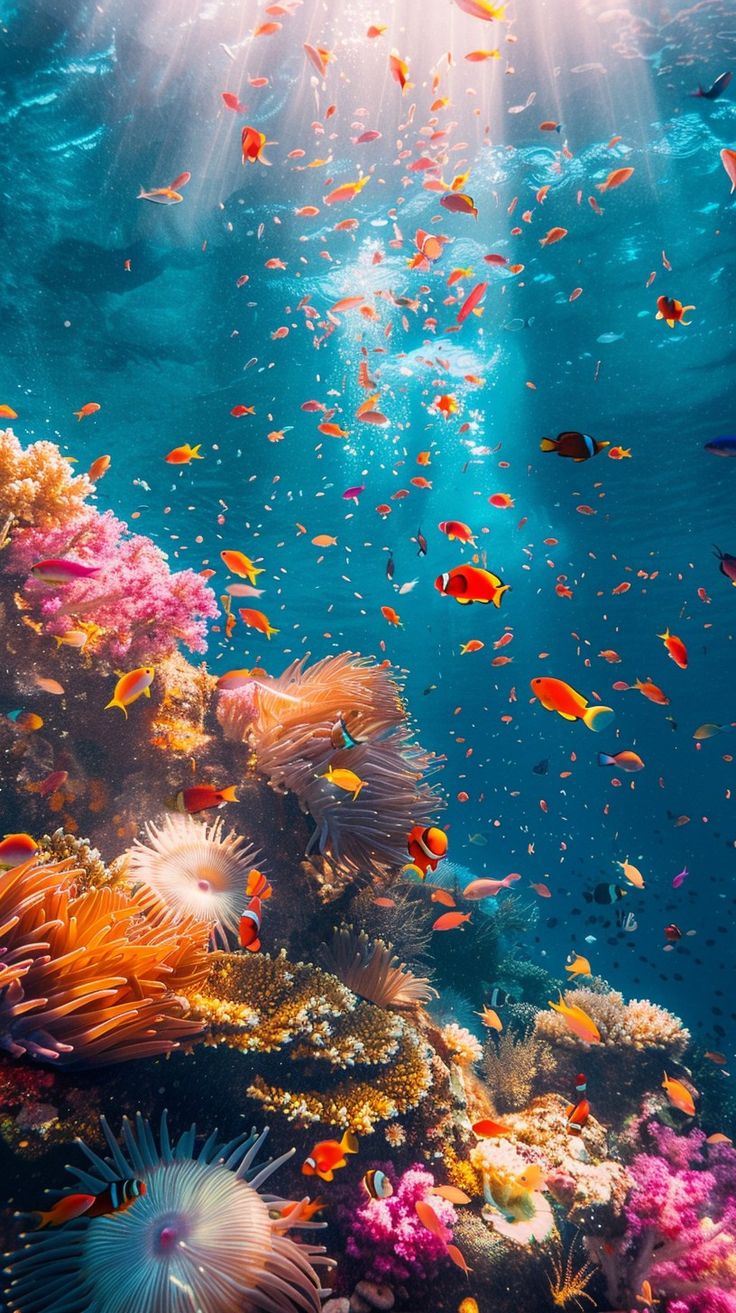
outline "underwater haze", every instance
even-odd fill
[[[736,1313],[735,911],[736,299],[736,12],[729,0],[613,7],[602,0],[343,0],[143,0],[0,4],[0,287],[0,753],[0,1123],[7,1313],[370,1313],[546,1313],[556,1307],[610,1313]]]

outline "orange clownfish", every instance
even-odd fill
[[[271,162],[263,156],[263,150],[267,145],[276,144],[267,142],[265,134],[250,126],[244,126],[241,133],[241,147],[243,164],[258,162],[269,167]]]
[[[435,581],[435,588],[444,595],[453,597],[459,604],[466,605],[475,602],[483,604],[492,603],[498,608],[504,593],[510,589],[510,585],[503,584],[499,577],[485,569],[469,565],[460,565],[439,576]]]
[[[332,1181],[334,1177],[334,1171],[347,1165],[346,1154],[358,1154],[359,1149],[357,1136],[352,1132],[347,1130],[340,1141],[330,1140],[319,1142],[314,1146],[311,1153],[306,1159],[302,1167],[302,1174],[319,1176],[324,1181]]]
[[[695,309],[694,305],[684,305],[676,299],[662,295],[657,300],[657,310],[656,319],[663,319],[671,329],[677,322],[686,327],[691,321],[686,321],[683,317],[687,311]]]
[[[585,698],[564,681],[549,677],[538,677],[531,680],[531,690],[545,709],[557,712],[562,718],[572,721],[580,718],[587,727],[595,732],[603,731],[613,720],[615,713],[611,708],[600,705],[589,705]]]
[[[417,825],[410,831],[407,842],[407,849],[412,861],[422,874],[422,878],[426,878],[427,870],[435,871],[440,860],[447,855],[448,843],[448,836],[442,829],[433,826],[425,827]]]
[[[239,940],[240,946],[250,952],[258,952],[261,948],[260,932],[262,911],[261,902],[258,897],[253,897],[242,914],[239,923]]]
[[[409,261],[409,268],[425,271],[429,269],[431,265],[441,257],[444,245],[448,239],[441,235],[430,234],[419,228],[415,235],[416,254]]]
[[[577,1102],[573,1104],[568,1104],[566,1110],[566,1125],[569,1136],[580,1136],[588,1120],[590,1113],[590,1105],[586,1097],[587,1087],[587,1078],[582,1074],[578,1074],[576,1081],[576,1088]]]

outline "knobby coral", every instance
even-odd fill
[[[416,1204],[427,1200],[443,1226],[449,1231],[456,1221],[455,1209],[447,1201],[431,1193],[436,1182],[430,1172],[418,1164],[411,1167],[396,1181],[393,1195],[387,1199],[370,1199],[359,1207],[341,1209],[341,1217],[347,1232],[346,1248],[349,1255],[360,1263],[366,1276],[380,1281],[431,1280],[446,1256],[446,1242],[425,1227],[417,1215]]]
[[[116,889],[94,888],[77,896],[74,883],[85,876],[69,862],[38,864],[31,861],[0,874],[0,1046],[15,1056],[26,1055],[63,1065],[117,1062],[169,1051],[180,1038],[196,1033],[200,1026],[186,1016],[187,1005],[182,996],[199,987],[206,973],[204,932],[190,923],[173,924],[171,917],[150,921],[141,902]]]
[[[147,664],[171,654],[180,641],[195,652],[206,651],[206,621],[217,614],[216,598],[202,577],[191,569],[172,573],[163,552],[149,538],[128,532],[127,526],[110,512],[102,514],[88,505],[73,518],[13,533],[5,570],[23,580],[23,597],[35,622],[41,624],[45,633],[59,639],[83,622],[93,626],[86,647],[107,663]],[[60,585],[49,584],[30,575],[31,569],[39,560],[64,558],[94,569],[95,573]]]
[[[616,1307],[635,1307],[644,1280],[649,1280],[655,1300],[664,1300],[671,1313],[736,1313],[736,1151],[729,1145],[706,1146],[705,1137],[699,1130],[682,1137],[668,1128],[652,1122],[647,1129],[653,1140],[652,1152],[638,1154],[629,1165],[633,1186],[625,1207],[627,1230],[623,1237],[613,1240],[589,1238],[586,1245],[605,1272],[609,1298]]]
[[[149,1123],[138,1114],[135,1124],[123,1121],[121,1148],[104,1118],[101,1124],[110,1154],[103,1159],[82,1143],[89,1164],[84,1169],[70,1167],[76,1190],[99,1195],[114,1180],[137,1178],[147,1189],[125,1213],[70,1221],[62,1228],[31,1232],[10,1262],[12,1307],[20,1313],[169,1313],[196,1309],[201,1313],[241,1313],[244,1308],[272,1313],[319,1313],[323,1293],[313,1264],[330,1264],[322,1248],[292,1240],[286,1232],[291,1227],[313,1228],[315,1224],[302,1221],[303,1207],[260,1191],[267,1179],[293,1154],[292,1150],[258,1168],[255,1161],[268,1132],[241,1135],[226,1143],[219,1142],[215,1131],[198,1150],[193,1126],[172,1144],[165,1112],[161,1121],[158,1147]]]
[[[439,763],[414,742],[395,677],[387,664],[377,665],[352,653],[326,658],[307,668],[305,660],[293,662],[280,678],[258,687],[258,715],[249,732],[256,754],[257,768],[276,790],[293,792],[317,825],[307,849],[321,852],[353,873],[372,874],[405,861],[407,834],[415,824],[428,824],[441,804],[438,797],[424,779]],[[357,797],[345,793],[326,777],[329,767],[351,769],[364,783]],[[335,750],[330,736],[333,726],[348,713],[356,746]]]
[[[129,853],[129,873],[131,880],[141,884],[140,896],[152,910],[159,909],[179,920],[190,919],[207,925],[212,942],[228,946],[228,935],[236,934],[241,916],[247,904],[246,881],[258,855],[242,836],[233,831],[224,833],[225,821],[220,816],[211,823],[195,821],[190,815],[168,815],[159,826],[149,821],[145,827],[148,843],[137,840]]]
[[[310,964],[289,962],[283,953],[274,959],[266,955],[215,954],[206,984],[191,1000],[208,1042],[225,1044],[246,1054],[281,1054],[289,1061],[278,1065],[279,1083],[270,1082],[260,1069],[248,1091],[268,1109],[303,1124],[319,1121],[365,1133],[372,1131],[377,1123],[409,1111],[424,1099],[433,1080],[426,1043],[403,1018],[360,1000],[334,977]]]
[[[426,977],[417,977],[399,962],[392,952],[392,948],[379,939],[372,942],[364,932],[357,934],[349,927],[343,926],[335,930],[330,946],[323,945],[320,956],[324,966],[354,993],[382,1007],[406,1008],[426,1004],[436,993]]]
[[[94,486],[86,475],[74,475],[71,465],[54,443],[44,440],[31,444],[25,450],[11,429],[0,432],[0,529],[7,533],[12,525],[48,528],[67,521],[80,513],[86,499],[94,492]]]

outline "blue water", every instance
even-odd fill
[[[478,875],[507,875],[550,885],[527,951],[558,975],[570,949],[584,950],[611,986],[675,1009],[701,1042],[733,1056],[734,771],[732,734],[694,743],[700,722],[733,722],[734,594],[711,545],[736,553],[735,464],[704,452],[705,441],[733,430],[735,208],[718,152],[736,145],[734,98],[690,99],[736,58],[736,22],[728,4],[607,10],[605,4],[526,4],[511,27],[479,23],[445,2],[432,7],[303,4],[274,37],[248,36],[263,14],[249,3],[3,5],[0,180],[3,243],[0,400],[16,408],[21,437],[51,436],[84,467],[102,452],[113,458],[98,501],[156,539],[176,564],[220,568],[221,547],[241,548],[264,565],[262,607],[279,631],[270,642],[239,627],[230,645],[213,632],[208,660],[214,671],[256,663],[277,675],[294,656],[352,650],[388,658],[406,671],[406,693],[422,744],[447,758],[441,779],[452,857]],[[436,528],[446,518],[469,522],[492,570],[511,586],[500,608],[461,608],[433,588],[435,576],[471,556]],[[615,731],[597,737],[530,702],[530,679],[549,673],[616,708]],[[479,217],[447,213],[408,165],[428,149],[430,118],[449,130],[445,180],[463,171]],[[647,884],[625,900],[639,928],[624,934],[609,909],[590,911],[583,890],[618,877],[617,859],[639,865]],[[540,437],[576,428],[633,453],[619,463],[602,454],[582,465],[539,452]],[[390,424],[378,429],[355,420],[362,347]],[[470,265],[462,292],[488,281],[483,311],[456,331],[449,272]],[[408,270],[417,227],[452,239],[430,272]],[[629,747],[647,766],[616,789],[595,757]],[[331,304],[359,291],[376,310],[377,323],[348,311],[317,350]],[[266,134],[272,167],[241,165],[240,127],[250,122]],[[167,207],[136,200],[139,187],[163,186],[187,169],[183,203]],[[670,329],[654,318],[659,294],[695,305],[689,326]],[[324,437],[302,403],[314,399],[334,408],[348,438]],[[325,207],[324,194],[368,170],[372,181],[353,202]],[[667,708],[610,685],[651,677],[671,698]],[[404,97],[386,70],[391,47],[408,57],[414,86]],[[667,626],[688,644],[689,669],[677,670],[657,637]],[[306,40],[336,51],[324,85],[302,53]],[[204,460],[174,471],[163,456],[182,442],[201,443]],[[605,194],[595,188],[613,168],[635,169],[626,185]],[[670,920],[695,933],[664,954],[663,926]],[[468,64],[463,52],[499,43],[501,60]],[[489,662],[507,626],[513,663],[494,669]],[[428,408],[444,392],[457,398],[458,413],[445,420]],[[492,251],[525,268],[516,276],[482,261]],[[569,230],[560,244],[540,248],[539,239],[554,224]],[[102,409],[79,425],[72,412],[91,399]],[[247,104],[245,116],[224,108],[223,90]],[[418,299],[417,310],[390,303],[377,292]],[[387,36],[366,40],[370,21],[389,23]],[[403,627],[388,626],[380,607],[396,607]],[[460,644],[476,637],[485,650],[460,657]],[[489,506],[492,493],[509,493],[513,509]],[[366,485],[357,506],[341,496],[352,485]],[[373,128],[381,140],[357,146],[350,139]],[[335,535],[337,547],[312,546],[317,534]],[[360,220],[355,232],[333,231],[348,216]],[[670,882],[686,865],[690,876],[678,892]],[[235,405],[255,406],[255,416],[231,417]],[[609,647],[622,656],[617,666],[598,658]],[[306,204],[320,207],[316,218],[294,216]],[[418,529],[428,540],[427,557],[417,555]],[[538,130],[548,118],[561,122],[560,133]],[[308,329],[301,298],[317,311]],[[555,594],[562,575],[574,596]]]

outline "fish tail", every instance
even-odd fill
[[[257,938],[245,946],[248,952],[259,952],[262,946],[260,939]]]
[[[190,459],[205,459],[199,454],[201,449],[201,444],[197,444],[191,448]]]
[[[665,641],[671,637],[668,626],[663,634],[658,634],[657,637]]]
[[[268,625],[266,633],[266,636],[269,641],[272,635],[280,632],[279,629],[273,627]]]
[[[359,1145],[357,1136],[351,1130],[346,1130],[341,1140],[340,1144],[343,1154],[356,1154],[359,1150]]]
[[[229,802],[237,802],[238,800],[236,789],[237,786],[229,786],[225,789],[220,791],[222,800]]]
[[[40,1230],[52,1224],[53,1220],[53,1209],[47,1211],[35,1210],[34,1214],[39,1220],[36,1230]]]
[[[615,712],[610,707],[598,705],[587,707],[582,718],[587,728],[595,732],[600,732],[608,727],[615,716]]]
[[[503,585],[497,589],[493,599],[494,604],[496,608],[500,608],[501,600],[503,594],[510,589],[511,585]]]
[[[598,762],[599,766],[605,766],[610,765],[614,763],[614,759],[611,755],[600,752],[598,754]]]
[[[555,450],[557,445],[556,441],[547,437],[542,437],[540,444],[540,450],[543,452],[549,452]]]
[[[124,714],[126,719],[128,718],[127,710],[124,704],[115,698],[114,698],[105,706],[104,710],[113,707],[118,707],[122,710]]]

